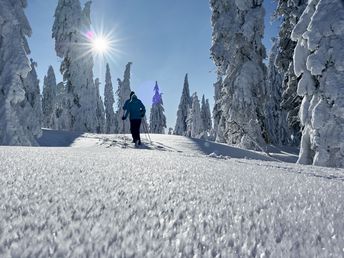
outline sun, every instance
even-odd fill
[[[96,53],[101,54],[105,54],[109,51],[110,47],[110,41],[104,37],[95,37],[92,41],[92,50]]]
[[[98,29],[93,28],[93,27],[80,33],[84,36],[83,43],[80,44],[81,52],[80,58],[92,55],[94,63],[100,66],[104,66],[103,65],[108,62],[115,63],[119,60],[119,56],[123,53],[120,49],[121,48],[120,43],[123,41],[115,31],[116,27],[109,31],[105,31],[102,24]]]

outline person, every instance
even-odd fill
[[[126,101],[122,109],[126,112],[125,113],[122,117],[123,122],[129,115],[130,125],[130,129],[135,146],[140,145],[141,145],[140,132],[141,121],[144,116],[146,111],[145,107],[141,101],[137,97],[133,91],[130,94],[130,98]]]

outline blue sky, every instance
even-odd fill
[[[153,0],[98,0],[92,2],[92,24],[95,30],[102,28],[106,31],[114,30],[113,37],[120,40],[116,47],[121,52],[106,60],[95,60],[94,76],[101,79],[101,95],[103,91],[105,74],[105,63],[109,62],[115,90],[117,89],[117,78],[122,78],[125,66],[129,61],[133,62],[131,78],[131,86],[149,110],[151,105],[154,85],[157,79],[160,89],[163,94],[163,98],[168,127],[174,127],[177,109],[179,102],[185,74],[189,74],[190,93],[197,91],[200,100],[203,94],[208,98],[212,108],[214,91],[213,84],[216,79],[215,67],[210,59],[211,35],[211,26],[210,22],[211,14],[208,0],[175,0],[171,1]],[[32,36],[29,40],[31,51],[31,56],[38,64],[37,70],[41,86],[49,65],[53,65],[58,81],[62,78],[59,72],[59,61],[54,50],[54,42],[51,36],[51,30],[54,20],[54,13],[58,0],[29,0],[26,12],[33,31]],[[277,35],[277,25],[270,25],[270,17],[275,7],[273,0],[265,0],[266,18],[266,34],[263,41],[269,52],[270,46],[270,37]],[[87,1],[81,0],[82,5]]]

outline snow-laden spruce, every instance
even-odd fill
[[[43,127],[48,128],[52,128],[52,119],[55,106],[56,98],[57,85],[56,84],[56,79],[53,67],[49,66],[47,74],[44,78],[42,102],[43,125]]]
[[[208,138],[212,129],[212,121],[210,109],[209,100],[204,98],[206,97],[203,94],[202,98],[201,107],[201,117],[203,132],[203,137]]]
[[[160,93],[160,90],[157,81],[156,82],[154,88],[154,94],[152,102],[152,106],[150,112],[150,124],[149,122],[150,133],[153,133],[162,134],[165,132],[166,124],[166,117],[164,114],[164,110],[162,97],[162,93]]]
[[[192,96],[191,98],[192,102],[191,108],[189,110],[188,115],[186,120],[187,128],[186,132],[186,136],[194,138],[199,138],[201,137],[201,133],[205,132],[204,131],[203,123],[201,115],[201,110],[199,101],[196,91]]]
[[[30,52],[26,37],[31,35],[31,28],[23,10],[27,5],[27,0],[0,0],[0,94],[0,145],[37,145],[36,138],[41,135],[41,125],[39,121],[35,116],[35,111],[38,101],[35,90],[31,91],[36,85],[25,85],[24,81],[28,74],[32,68],[29,60],[27,56]],[[28,87],[31,92],[26,92]]]
[[[262,0],[255,1],[247,0],[236,1],[232,0],[228,1],[211,0],[213,35],[213,45],[211,49],[212,58],[217,66],[219,74],[224,76],[222,86],[220,87],[222,96],[220,101],[221,111],[221,117],[219,120],[218,129],[221,133],[221,140],[227,143],[234,144],[246,148],[254,148],[264,143],[263,135],[265,132],[264,124],[265,120],[263,106],[265,95],[265,77],[266,69],[262,62],[265,55],[265,49],[262,43],[262,39],[264,27],[264,10],[262,4]]]
[[[217,80],[214,84],[214,91],[215,93],[214,98],[215,104],[214,102],[213,112],[214,128],[215,138],[214,140],[219,142],[223,142],[225,141],[223,136],[222,127],[219,127],[222,115],[221,104],[221,98],[222,76],[221,78],[219,71]]]
[[[105,125],[105,133],[109,134],[114,133],[115,133],[116,129],[116,124],[117,120],[115,119],[114,104],[114,94],[112,82],[110,68],[108,63],[106,66],[106,75],[104,91],[104,95],[105,115],[105,120],[106,118]]]
[[[55,19],[53,27],[53,37],[55,40],[55,48],[57,55],[63,59],[61,69],[66,86],[68,103],[68,117],[63,117],[70,121],[61,121],[60,124],[64,124],[69,127],[63,129],[79,131],[96,132],[100,126],[100,121],[97,117],[96,109],[98,100],[97,93],[93,78],[93,57],[90,50],[89,41],[84,34],[90,30],[91,21],[90,18],[90,8],[91,2],[87,2],[82,11],[79,0],[59,0],[55,13]]]
[[[292,39],[298,42],[294,54],[294,65],[295,73],[299,80],[297,91],[298,95],[303,97],[300,113],[300,117],[303,128],[300,154],[298,162],[304,164],[310,164],[323,166],[340,167],[344,167],[344,83],[344,9],[343,2],[339,0],[326,1],[320,0],[311,0],[308,4],[298,23],[292,33]]]
[[[69,110],[70,104],[70,95],[68,92],[66,87],[63,82],[61,82],[57,84],[56,89],[56,95],[55,99],[54,108],[51,121],[51,126],[50,128],[57,130],[66,130],[66,128],[71,128],[70,119],[70,114]]]
[[[40,91],[39,82],[36,70],[37,63],[35,62],[31,59],[31,70],[23,81],[23,83],[25,91],[25,95],[28,102],[31,106],[33,110],[34,111],[28,114],[23,114],[23,122],[24,120],[28,121],[25,123],[24,121],[24,124],[30,124],[30,123],[35,126],[31,128],[36,131],[35,132],[36,135],[40,134],[41,130],[42,120],[42,105]]]
[[[97,104],[96,111],[96,116],[98,120],[97,123],[98,126],[96,132],[99,133],[104,133],[105,129],[105,111],[103,101],[100,95],[100,83],[99,78],[96,78],[95,83],[94,82],[96,89]]]
[[[276,56],[278,52],[279,41],[275,38],[272,38],[273,46],[269,58],[267,80],[266,89],[266,93],[267,99],[265,105],[265,113],[266,125],[269,137],[270,143],[281,146],[283,145],[287,145],[291,142],[291,138],[289,134],[287,119],[287,112],[281,108],[280,104],[282,99],[282,83],[283,77],[275,65]]]
[[[180,101],[177,112],[177,116],[174,134],[179,135],[186,135],[187,129],[187,124],[186,122],[189,110],[190,109],[192,104],[190,94],[188,78],[188,74],[186,74],[184,80],[184,84],[182,93]]]
[[[279,0],[275,15],[282,18],[282,22],[279,33],[279,45],[275,61],[275,65],[283,76],[283,89],[281,107],[287,112],[288,130],[288,134],[292,137],[286,143],[290,145],[299,145],[301,138],[301,131],[299,113],[301,103],[301,99],[297,94],[297,85],[298,81],[293,68],[293,55],[296,43],[291,40],[291,34],[301,15],[307,4],[307,0]]]
[[[122,121],[122,117],[124,113],[123,107],[125,103],[125,101],[129,99],[131,91],[130,82],[130,71],[132,63],[133,62],[129,62],[126,66],[124,74],[123,82],[120,78],[117,79],[118,83],[118,88],[116,92],[117,98],[117,105],[118,109],[115,114],[116,123],[117,127],[116,129],[116,133],[130,133],[130,124],[128,118],[124,121]]]

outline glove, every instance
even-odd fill
[[[125,120],[126,119],[125,116],[122,116],[122,120]]]

